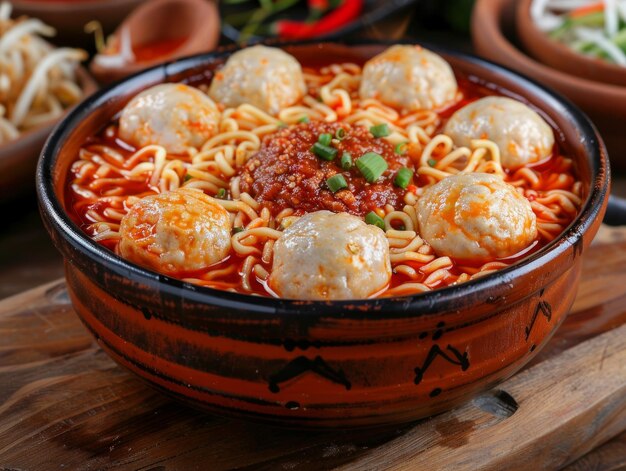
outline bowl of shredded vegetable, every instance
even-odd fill
[[[580,72],[568,73],[546,64],[531,56],[520,44],[516,29],[518,0],[477,0],[472,15],[471,29],[473,45],[478,54],[493,61],[498,62],[523,73],[546,86],[551,87],[571,100],[590,116],[594,124],[598,128],[609,151],[612,167],[626,171],[626,160],[622,156],[626,143],[626,134],[623,129],[626,124],[626,80],[619,85],[589,79],[581,76]]]
[[[621,85],[626,85],[626,0],[521,0],[517,8],[516,25],[520,41],[529,54],[541,62],[564,72],[599,82]]]

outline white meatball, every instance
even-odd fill
[[[182,153],[189,147],[199,148],[217,132],[220,115],[216,106],[209,97],[197,89],[183,84],[161,84],[145,90],[133,98],[123,109],[119,122],[119,133],[121,138],[138,147],[154,144],[162,146],[170,153]]]
[[[288,227],[274,245],[273,266],[269,280],[269,287],[282,298],[321,300],[368,298],[388,285],[391,275],[388,241],[383,231],[377,227],[367,224],[358,217],[345,213],[334,213],[327,211],[318,211],[305,215]]]
[[[145,197],[133,205],[121,221],[119,251],[124,258],[164,274],[173,275],[204,269],[226,257],[229,253],[231,245],[231,222],[227,211],[214,200],[199,190],[182,188],[169,192]]]
[[[450,65],[438,55],[419,46],[405,45],[395,45],[371,59],[364,66],[359,93],[362,99],[374,98],[390,106],[408,111],[439,108],[455,99],[457,91],[457,83]]]
[[[238,51],[231,56],[223,67],[215,75],[210,86],[209,94],[212,98],[228,107],[234,107],[247,103],[255,106],[275,116],[280,110],[293,104],[300,100],[306,92],[306,88],[300,64],[294,57],[279,49],[258,45]]]
[[[461,260],[484,262],[513,255],[528,247],[537,237],[536,217],[528,201],[510,185],[497,176],[483,173],[470,173],[449,176],[426,190],[417,203],[417,213],[421,237],[429,243],[438,255],[451,257]]]
[[[543,159],[551,154],[554,143],[554,137],[552,129],[536,112],[524,104],[510,98],[493,96],[480,99],[469,104],[455,112],[445,126],[444,133],[451,137],[456,145],[470,147],[472,139],[488,139],[496,143],[500,149],[502,166],[506,168],[513,169]]]

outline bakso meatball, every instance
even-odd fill
[[[502,166],[506,168],[513,169],[543,159],[551,154],[554,143],[554,137],[552,129],[537,113],[524,104],[510,98],[493,96],[480,99],[469,104],[454,113],[445,126],[444,133],[452,138],[456,145],[469,147],[472,139],[487,139],[496,143],[500,150]]]
[[[123,109],[119,122],[119,133],[121,138],[133,145],[140,147],[152,144],[163,146],[169,153],[182,153],[189,147],[199,148],[210,138],[217,133],[220,116],[218,109],[209,97],[196,88],[181,84],[160,84],[143,91],[133,98]]]
[[[213,199],[199,190],[181,188],[170,192],[145,197],[133,205],[121,221],[119,251],[124,258],[164,274],[173,275],[204,269],[226,257],[231,248],[231,223],[228,212]]]
[[[253,105],[268,113],[275,115],[282,109],[295,103],[301,99],[306,92],[306,88],[300,64],[294,57],[279,49],[258,45],[238,51],[231,56],[223,67],[215,75],[210,86],[209,94],[212,98],[228,107],[235,107],[245,103]]]
[[[510,185],[497,176],[484,173],[470,173],[449,176],[426,190],[417,203],[417,214],[421,237],[428,242],[439,256],[448,256],[461,260],[480,262],[485,262],[510,256],[529,246],[537,236],[536,218],[528,201]]]
[[[455,99],[457,91],[457,83],[450,65],[438,55],[419,46],[405,45],[395,45],[371,59],[364,66],[359,93],[362,99],[374,98],[389,106],[410,111],[439,108]]]
[[[388,241],[383,231],[377,227],[365,223],[361,218],[345,213],[334,213],[324,210],[306,214],[288,227],[274,245],[273,267],[269,280],[269,287],[280,297],[294,299],[326,300],[367,298],[388,285],[391,275]]]

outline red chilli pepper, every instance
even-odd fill
[[[363,6],[363,0],[343,0],[340,6],[333,10],[317,21],[313,23],[308,23],[304,21],[280,20],[272,24],[272,31],[281,38],[292,39],[302,39],[315,37],[330,33],[341,27],[348,23],[359,15]]]

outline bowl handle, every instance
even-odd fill
[[[604,217],[603,222],[604,223],[611,226],[615,226],[626,225],[626,199],[612,195],[609,198],[607,209]]]

